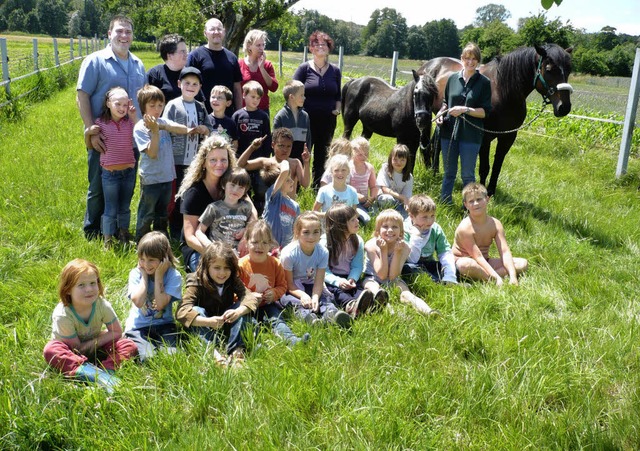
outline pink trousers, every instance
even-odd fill
[[[50,366],[58,370],[67,376],[71,376],[75,374],[77,368],[88,360],[86,356],[76,353],[66,344],[59,340],[50,340],[44,348],[43,354],[46,361]],[[137,355],[137,347],[133,341],[125,338],[122,338],[116,341],[108,343],[98,350],[98,354],[106,354],[106,358],[100,359],[99,362],[106,370],[114,370],[120,365],[122,361],[130,359]]]

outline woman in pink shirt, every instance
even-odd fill
[[[268,91],[276,92],[278,88],[278,82],[275,76],[275,71],[272,63],[266,59],[266,55],[264,50],[267,39],[267,32],[255,29],[249,31],[246,36],[243,45],[243,49],[245,53],[245,57],[239,60],[239,64],[242,76],[242,86],[251,80],[257,81],[262,86],[265,93],[261,98],[258,108],[264,111],[269,115],[269,98]]]

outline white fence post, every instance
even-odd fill
[[[0,38],[0,53],[2,68],[2,80],[5,87],[5,91],[8,97],[10,96],[10,81],[8,63],[7,40],[6,38]]]
[[[339,48],[339,52],[338,65],[340,69],[341,73],[342,72],[343,66],[343,59],[344,55],[343,50],[343,46],[340,46]]]
[[[74,52],[73,45],[74,47],[74,42],[73,38],[70,38],[70,61],[74,60]]]
[[[623,134],[620,148],[616,173],[616,178],[620,177],[627,172],[628,161],[633,134],[634,127],[640,92],[640,48],[636,48],[635,60],[634,64],[625,117],[625,121],[623,129]]]
[[[279,65],[279,77],[282,78],[283,74],[283,56],[282,43],[283,42],[279,41],[278,46],[278,51],[279,59],[278,57]]]
[[[307,61],[307,54],[308,50],[307,46],[304,46],[303,53],[302,63],[303,63]]]
[[[82,36],[78,35],[78,48],[79,56],[82,57],[82,42],[81,37]]]
[[[398,63],[399,53],[398,51],[394,51],[393,55],[391,73],[390,82],[391,86],[396,86],[396,79]]]
[[[32,38],[33,48],[34,70],[36,73],[39,69],[38,68],[38,42],[36,38],[34,38],[33,40]]]

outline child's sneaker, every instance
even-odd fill
[[[349,329],[352,325],[353,319],[347,312],[340,310],[336,310],[334,311],[330,311],[325,314],[326,321],[332,322],[345,329]]]
[[[366,289],[363,290],[358,298],[351,301],[347,304],[346,311],[353,319],[363,314],[372,307],[374,299],[373,293]]]
[[[371,309],[373,311],[378,311],[384,309],[389,303],[389,296],[387,291],[382,288],[380,288],[375,294],[373,298],[374,303]]]
[[[304,316],[303,320],[308,324],[311,325],[313,325],[319,321],[319,319],[317,315],[315,313],[311,312]]]
[[[306,333],[301,337],[294,336],[289,339],[288,345],[289,347],[293,347],[300,343],[304,343],[308,342],[311,337],[310,333]]]

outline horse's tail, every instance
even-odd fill
[[[355,79],[350,79],[343,85],[341,93],[341,113],[344,117],[345,106],[346,102],[345,102],[348,90],[350,85],[353,81]]]

